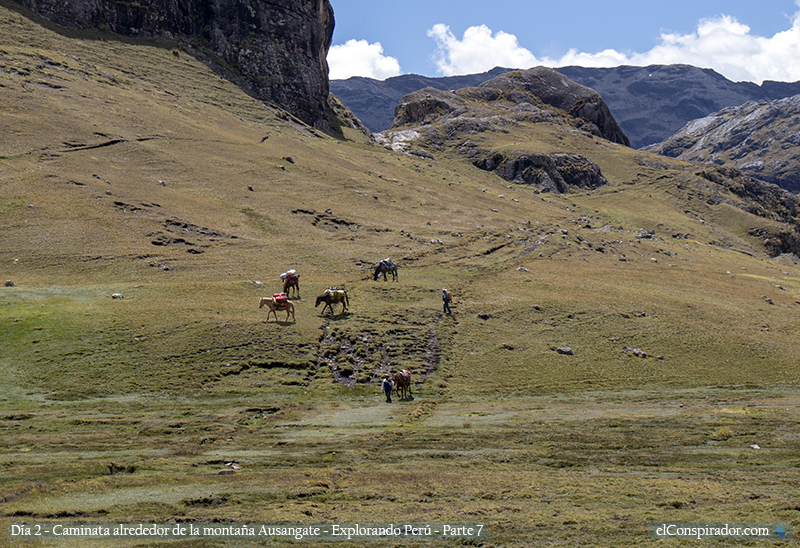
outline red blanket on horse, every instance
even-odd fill
[[[282,293],[277,293],[273,294],[273,298],[276,305],[286,305],[288,302],[288,297],[285,293],[281,292]]]

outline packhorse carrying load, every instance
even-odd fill
[[[278,321],[277,315],[277,311],[286,311],[287,315],[284,321],[288,321],[290,315],[292,316],[292,320],[296,322],[294,305],[287,297],[284,293],[277,293],[270,297],[262,297],[259,302],[259,308],[266,306],[269,308],[267,319],[268,322],[271,314],[275,314],[275,321]]]
[[[279,275],[283,283],[283,292],[288,295],[293,287],[295,289],[294,296],[300,297],[299,280],[299,275],[295,269],[291,269]]]
[[[323,294],[317,297],[316,301],[315,308],[321,303],[325,303],[321,313],[324,313],[326,308],[330,307],[331,314],[333,314],[333,304],[341,303],[343,307],[341,313],[343,314],[347,309],[349,305],[349,299],[346,290],[335,287],[329,287]]]
[[[373,280],[377,281],[380,275],[383,273],[384,281],[387,281],[387,273],[391,273],[394,281],[398,281],[398,276],[397,265],[391,260],[392,259],[388,257],[378,262],[374,271]]]

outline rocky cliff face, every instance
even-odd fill
[[[189,39],[192,45],[223,60],[216,68],[224,72],[224,64],[233,69],[232,79],[255,96],[279,105],[309,125],[324,129],[326,124],[324,114],[329,88],[326,56],[331,43],[334,26],[333,8],[327,0],[72,0],[18,0],[19,4],[57,24],[74,28],[107,30],[126,36],[156,37],[170,39]]]
[[[672,137],[646,149],[659,154],[690,161],[709,162],[714,164],[734,167],[746,175],[772,183],[793,192],[800,192],[800,94],[791,97],[774,101],[750,102],[738,107],[727,108],[700,119],[690,122]]]

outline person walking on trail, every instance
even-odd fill
[[[442,289],[443,308],[443,312],[447,314],[451,314],[450,303],[452,300],[452,296],[450,292],[445,288]]]
[[[386,398],[386,403],[392,403],[391,394],[394,388],[394,384],[392,378],[387,374],[384,378],[382,382],[382,390],[384,391]]]

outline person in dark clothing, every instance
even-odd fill
[[[384,378],[382,382],[382,388],[386,396],[386,403],[392,403],[391,394],[394,388],[394,384],[392,378],[387,374]]]
[[[442,289],[443,308],[443,312],[447,314],[451,314],[450,303],[452,299],[451,293],[445,288]]]

